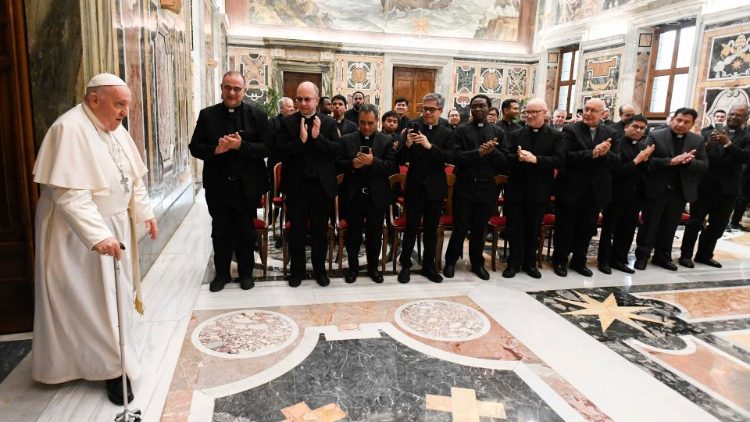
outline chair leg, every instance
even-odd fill
[[[491,267],[493,272],[497,271],[496,270],[497,251],[498,235],[498,230],[495,226],[492,229],[492,240],[491,245],[492,243],[491,249],[492,253],[491,258]]]
[[[387,254],[387,245],[388,233],[388,229],[386,225],[384,225],[382,230],[382,234],[383,238],[382,243],[381,270],[384,274],[386,270]]]
[[[339,229],[338,240],[338,269],[340,274],[343,274],[343,270],[342,263],[343,259],[344,247],[346,233],[346,229]]]
[[[333,260],[333,251],[335,239],[334,238],[335,234],[335,229],[333,228],[329,228],[328,231],[328,271],[330,274],[332,270]]]
[[[399,239],[399,232],[395,231],[392,243],[393,264],[393,269],[394,273],[396,272],[397,258],[398,256],[397,251],[398,253]]]
[[[421,232],[422,231],[418,230],[417,237],[417,260],[420,265],[422,264],[422,251],[421,253],[422,239]]]
[[[261,245],[260,246],[261,250],[260,252],[263,270],[263,277],[267,277],[267,271],[268,267],[267,263],[268,247],[268,234],[267,230],[263,230],[263,232],[260,237],[261,241]]]
[[[288,241],[289,243],[288,234],[288,230],[283,233],[282,244],[282,253],[283,259],[282,257],[283,265],[283,275],[286,276],[287,274],[287,268],[289,261],[289,248]]]
[[[435,269],[438,274],[442,269],[442,249],[445,231],[443,226],[438,226],[437,233],[436,245],[434,261],[435,263]]]
[[[544,245],[545,237],[545,229],[543,226],[540,230],[540,234],[539,238],[537,256],[537,264],[538,268],[542,268],[542,261]]]

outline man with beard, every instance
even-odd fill
[[[521,269],[533,278],[541,278],[541,274],[536,266],[536,259],[539,233],[545,209],[549,205],[555,169],[562,167],[565,157],[565,151],[561,133],[544,123],[547,107],[545,101],[537,98],[529,101],[526,108],[528,126],[510,133],[505,143],[505,150],[509,152],[508,175],[508,183],[505,188],[505,202],[504,211],[507,218],[508,238],[510,246],[510,254],[507,267],[503,272],[503,277],[508,278],[514,277]]]
[[[705,140],[706,153],[709,161],[709,171],[702,177],[698,186],[698,199],[690,203],[690,218],[686,226],[681,247],[681,256],[678,262],[683,266],[693,268],[692,258],[695,243],[698,237],[698,231],[702,231],[694,261],[721,269],[721,264],[712,258],[717,240],[721,237],[730,217],[737,197],[739,193],[742,168],[750,159],[750,135],[742,128],[748,117],[748,105],[734,105],[729,111],[726,130],[712,132]],[[704,228],[703,223],[708,216],[708,225]]]
[[[630,118],[629,123],[625,127],[625,135],[615,142],[619,145],[620,157],[620,166],[616,167],[613,173],[612,190],[614,194],[612,202],[602,211],[603,220],[598,252],[598,269],[605,274],[611,274],[612,268],[631,274],[635,271],[627,266],[627,257],[638,222],[638,216],[641,210],[645,188],[647,161],[654,149],[653,145],[646,148],[642,140],[648,123],[645,117],[638,115]]]
[[[398,163],[409,163],[404,194],[406,219],[406,228],[403,237],[402,250],[399,260],[401,267],[398,277],[399,282],[408,283],[410,279],[411,257],[421,221],[424,244],[421,275],[438,284],[442,279],[435,269],[435,262],[437,239],[437,231],[444,199],[447,195],[447,184],[444,168],[446,163],[452,162],[453,147],[453,132],[439,124],[439,118],[444,106],[443,98],[431,93],[424,96],[422,104],[422,117],[411,122],[404,145],[399,151]]]
[[[463,244],[468,231],[471,231],[469,242],[469,256],[472,270],[481,280],[489,280],[489,274],[484,266],[483,248],[484,244],[484,233],[488,220],[497,204],[498,188],[494,180],[494,176],[503,172],[508,157],[497,147],[503,143],[503,131],[496,125],[488,123],[487,118],[491,102],[485,94],[474,95],[470,103],[472,118],[470,123],[458,127],[455,131],[455,141],[456,181],[453,198],[454,227],[445,255],[446,264],[442,274],[451,279],[454,275],[456,262],[463,249]]]
[[[555,227],[553,261],[555,274],[562,277],[567,276],[568,258],[571,252],[570,268],[584,276],[591,277],[593,272],[586,266],[587,252],[592,236],[596,229],[598,214],[612,199],[611,169],[619,164],[618,145],[613,141],[614,131],[603,124],[601,117],[606,107],[602,99],[590,99],[585,104],[581,122],[567,125],[561,130],[566,147],[565,165],[558,173],[556,191],[556,222]]]
[[[519,114],[519,105],[517,101],[511,98],[503,101],[501,105],[502,115],[502,119],[496,123],[503,129],[506,137],[513,131],[521,128],[521,125],[514,121]]]
[[[346,98],[342,95],[336,95],[332,97],[332,116],[336,123],[340,136],[343,136],[357,131],[357,124],[350,121],[345,117],[347,102]]]
[[[697,117],[697,112],[689,108],[680,108],[675,111],[668,128],[652,130],[647,137],[646,145],[655,144],[655,149],[649,159],[649,173],[646,185],[646,199],[643,211],[643,223],[637,235],[636,261],[634,266],[638,270],[645,270],[650,254],[655,252],[651,263],[671,271],[676,271],[677,267],[672,261],[671,253],[674,236],[686,203],[696,201],[698,197],[698,182],[709,166],[703,139],[690,131]]]
[[[350,121],[357,125],[359,124],[358,114],[361,106],[364,102],[364,94],[359,91],[355,91],[352,96],[352,109],[347,110],[345,114],[345,118]]]
[[[383,283],[383,276],[379,269],[379,258],[382,241],[382,227],[386,209],[391,199],[388,177],[395,172],[395,154],[392,137],[377,131],[378,111],[374,105],[365,104],[360,107],[359,120],[359,132],[343,136],[344,156],[339,162],[338,168],[345,175],[342,187],[343,196],[342,200],[348,202],[346,244],[349,267],[345,277],[347,283],[355,283],[359,269],[359,252],[362,241],[362,229],[365,228],[366,243],[367,274],[375,283]]]
[[[283,119],[280,138],[275,149],[284,166],[280,189],[287,195],[287,214],[291,227],[290,243],[291,259],[289,285],[297,288],[305,277],[306,260],[305,255],[305,241],[308,231],[311,236],[311,258],[315,280],[321,286],[327,286],[330,282],[325,268],[327,227],[333,201],[337,191],[336,170],[335,162],[341,157],[342,149],[335,121],[331,118],[316,112],[319,90],[311,81],[301,82],[297,89],[297,102],[299,111]]]

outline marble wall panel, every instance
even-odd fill
[[[331,95],[341,94],[346,96],[350,105],[353,92],[360,91],[365,95],[365,102],[390,110],[390,104],[382,104],[382,101],[385,75],[384,56],[375,56],[352,54],[334,54],[334,64],[333,85]]]
[[[451,108],[455,108],[462,114],[462,118],[467,119],[469,115],[469,103],[472,96],[480,93],[489,96],[494,106],[498,106],[506,98],[522,99],[531,96],[531,88],[534,84],[530,76],[533,64],[516,64],[499,61],[495,62],[479,60],[455,59],[451,78],[453,91],[448,97],[447,104],[451,104]]]
[[[583,53],[581,60],[583,65],[581,81],[577,84],[581,87],[579,92],[580,105],[584,104],[587,99],[592,98],[600,98],[604,100],[613,116],[615,116],[615,110],[619,104],[617,103],[619,84],[619,75],[622,58],[622,49],[612,49],[610,50]]]

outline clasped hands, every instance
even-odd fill
[[[427,137],[423,134],[419,132],[409,131],[406,144],[407,148],[411,148],[412,145],[416,144],[420,145],[427,150],[430,150],[432,146]]]
[[[648,161],[649,158],[655,149],[655,144],[651,144],[639,152],[635,158],[634,157],[633,161],[636,165],[642,163],[640,162]]]
[[[538,163],[537,162],[537,158],[531,151],[525,150],[519,145],[517,149],[517,153],[518,161],[521,162],[526,162],[534,164]]]
[[[592,159],[600,157],[606,155],[610,151],[612,144],[612,138],[607,138],[606,140],[600,143],[595,146],[592,152]]]
[[[307,141],[309,136],[308,133],[308,127],[304,119],[300,119],[300,140],[304,145]],[[319,117],[315,116],[313,120],[312,130],[311,133],[312,139],[317,139],[320,133],[321,121]]]
[[[111,237],[103,240],[94,245],[93,250],[102,255],[112,256],[119,261],[121,258],[122,251],[120,247],[120,243],[115,237]],[[150,219],[145,221],[146,228],[152,240],[156,239],[159,231],[157,223],[155,219]]]
[[[498,143],[496,138],[492,138],[492,139],[487,141],[483,143],[479,146],[479,153],[481,157],[490,153],[494,150]]]
[[[242,140],[239,132],[235,132],[221,137],[219,140],[214,152],[215,155],[223,154],[230,150],[237,150],[240,148]]]
[[[690,151],[680,154],[676,156],[671,159],[669,164],[672,166],[677,165],[683,165],[688,164],[695,158],[696,150],[694,149]]]

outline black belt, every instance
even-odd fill
[[[241,181],[241,178],[239,177],[229,176],[228,175],[226,180],[230,182],[236,182]]]
[[[370,194],[370,190],[369,187],[361,187],[363,188],[359,189],[359,193],[366,194],[364,195],[368,195]]]
[[[463,177],[459,177],[459,180],[467,182],[484,183],[494,183],[494,176],[492,177],[475,177],[465,176]]]

